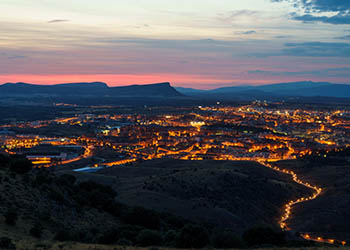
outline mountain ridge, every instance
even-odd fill
[[[242,95],[255,96],[267,96],[275,97],[273,96],[288,97],[294,96],[297,97],[323,97],[350,98],[350,84],[338,84],[327,82],[299,81],[301,82],[294,82],[280,83],[270,84],[258,86],[248,85],[244,86],[244,85],[228,87],[224,87],[215,89],[207,90],[199,90],[191,88],[175,88],[180,92],[186,95],[195,96],[211,96],[217,98],[225,98],[238,96]]]
[[[0,95],[7,96],[73,96],[84,96],[105,97],[103,96],[112,97],[179,97],[183,95],[173,88],[169,82],[158,83],[142,85],[131,85],[116,87],[109,87],[105,82],[92,82],[70,83],[66,83],[50,85],[43,85],[21,82],[16,83],[7,83],[0,85]]]
[[[0,86],[0,96],[11,97],[34,97],[38,96],[43,97],[94,97],[99,98],[104,97],[113,98],[117,97],[126,98],[142,97],[153,98],[171,98],[186,97],[191,98],[228,100],[237,99],[249,99],[264,98],[264,99],[300,97],[321,97],[344,98],[350,98],[350,84],[338,84],[327,82],[320,82],[306,81],[282,83],[277,83],[257,86],[251,85],[244,85],[228,87],[224,87],[208,90],[204,90],[192,88],[174,87],[168,82],[157,83],[140,85],[136,84],[123,86],[111,87],[103,82],[96,81],[96,82],[65,83],[50,85],[44,85],[20,82],[14,83],[5,83]]]

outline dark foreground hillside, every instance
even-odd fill
[[[235,208],[240,212],[237,216],[244,215],[244,211],[239,206],[248,207],[244,203],[250,200],[244,196],[249,196],[261,189],[260,193],[252,197],[251,206],[256,207],[261,205],[263,192],[267,190],[271,191],[266,197],[271,196],[282,201],[288,198],[273,194],[279,189],[299,191],[286,181],[267,179],[272,177],[263,171],[260,178],[254,170],[250,176],[249,170],[245,173],[239,167],[231,173],[225,164],[213,173],[202,172],[210,166],[203,164],[203,170],[193,165],[186,170],[181,162],[173,162],[184,171],[179,171],[169,162],[147,162],[133,172],[128,168],[122,169],[125,173],[119,172],[118,177],[101,175],[83,175],[76,177],[66,174],[55,175],[48,170],[31,169],[31,164],[26,159],[19,157],[0,156],[0,249],[116,249],[112,246],[156,246],[186,248],[201,248],[205,247],[226,248],[238,248],[256,246],[267,244],[278,246],[294,244],[286,234],[267,226],[253,227],[240,234],[228,227],[208,224],[206,220],[200,221],[193,216],[188,216],[198,221],[183,219],[175,209],[174,214],[161,212],[160,207],[155,207],[158,211],[143,208],[161,201],[150,201],[150,193],[158,194],[161,184],[171,197],[190,201],[191,205],[200,203],[192,202],[200,196],[207,197],[199,187],[208,185],[204,191],[210,195],[220,209],[230,211]],[[171,171],[172,175],[179,175],[184,181],[178,185],[184,187],[193,180],[198,186],[184,190],[165,178],[165,171]],[[138,205],[130,190],[146,190],[139,196],[148,198]],[[247,210],[245,214],[250,219],[249,214],[254,214],[250,220],[256,216],[254,211],[272,209],[263,206],[258,209]],[[240,193],[239,188],[235,191],[227,185],[245,185],[246,193]],[[146,177],[148,181],[138,188],[138,180]],[[237,207],[230,207],[233,203],[228,193],[237,201]],[[223,176],[218,179],[204,176],[215,176],[222,171]],[[97,183],[103,181],[113,183],[112,187]],[[219,189],[223,198],[215,198]],[[258,184],[258,188],[251,188],[251,183]],[[240,178],[249,178],[249,181],[241,182]],[[263,186],[272,185],[273,189],[265,188]],[[157,170],[162,176],[154,176]],[[237,174],[239,178],[235,178],[233,183],[231,179]],[[198,181],[199,177],[204,182],[199,185]],[[166,166],[162,172],[159,166]],[[298,241],[300,245],[310,244]],[[268,216],[269,212],[260,214]],[[96,179],[97,182],[85,179]],[[236,223],[245,220],[240,218]],[[261,170],[256,166],[256,172]],[[171,193],[171,187],[176,187]],[[226,193],[223,188],[229,188]],[[229,199],[226,204],[223,199]],[[271,201],[265,205],[272,205]],[[108,169],[113,172],[118,170]],[[152,177],[148,177],[151,172]]]
[[[12,243],[27,237],[35,238],[39,240],[80,242],[98,244],[113,244],[146,246],[150,245],[188,247],[203,247],[211,243],[209,235],[214,233],[221,235],[221,233],[170,214],[160,213],[140,207],[130,207],[115,201],[117,194],[112,188],[90,181],[77,181],[74,176],[68,175],[55,176],[45,169],[30,170],[32,165],[26,159],[18,157],[7,157],[0,155],[0,238],[0,249],[14,248]],[[238,239],[236,244],[241,244]],[[186,235],[191,235],[191,239]],[[198,240],[203,238],[208,240]]]
[[[118,193],[117,200],[132,206],[142,206],[162,212],[169,212],[194,221],[213,225],[223,228],[228,228],[240,234],[247,229],[259,224],[276,225],[280,214],[281,208],[287,201],[301,196],[310,191],[292,182],[289,177],[266,168],[256,163],[250,162],[197,161],[155,160],[137,164],[130,167],[104,169],[95,174],[80,174],[76,175],[78,179],[92,179],[112,186]]]

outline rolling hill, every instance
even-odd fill
[[[73,174],[79,179],[85,180],[90,179],[113,187],[118,194],[118,200],[132,206],[141,206],[161,212],[167,212],[200,223],[206,223],[221,228],[227,228],[239,234],[247,229],[259,224],[275,225],[279,216],[280,208],[288,199],[299,196],[310,191],[300,186],[293,184],[288,177],[283,176],[252,162],[218,162],[214,161],[192,162],[168,159],[148,161],[136,164],[132,167],[124,168],[108,168],[100,171],[95,174]]]
[[[250,228],[244,232],[252,236],[240,238],[240,233],[247,227],[263,221],[274,224],[276,215],[278,218],[280,204],[287,199],[306,190],[294,184],[284,176],[277,174],[254,163],[215,163],[219,168],[213,167],[213,162],[206,162],[202,165],[198,162],[189,163],[185,161],[160,160],[141,163],[132,167],[106,169],[96,174],[80,173],[59,170],[54,173],[46,169],[31,169],[31,163],[23,157],[0,155],[0,249],[116,249],[116,246],[153,246],[192,249],[200,249],[204,247],[231,248],[266,244],[282,246],[288,244],[285,233],[267,227]],[[309,246],[310,242],[298,241],[298,244]],[[261,237],[261,233],[272,236],[268,238]],[[248,166],[252,166],[252,171],[248,170]]]

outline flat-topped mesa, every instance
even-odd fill
[[[120,87],[115,87],[111,88],[113,94],[115,94],[119,96],[146,96],[171,97],[175,97],[184,96],[174,88],[173,88],[169,82],[165,82],[163,83],[158,83],[142,85],[135,85]]]
[[[84,96],[101,97],[105,96],[112,97],[177,97],[184,96],[171,86],[169,82],[141,85],[133,85],[118,87],[109,87],[105,82],[91,82],[73,83],[69,83],[50,85],[43,85],[18,82],[20,83],[6,83],[0,86],[0,95],[5,96],[52,96]]]

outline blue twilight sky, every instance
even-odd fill
[[[0,5],[2,12],[0,19],[0,82],[21,81],[48,84],[60,82],[93,81],[105,81],[110,85],[118,85],[170,81],[176,86],[207,88],[245,84],[259,84],[302,80],[329,81],[343,83],[350,83],[350,1],[346,0],[181,0],[175,1],[153,0],[1,0]]]

